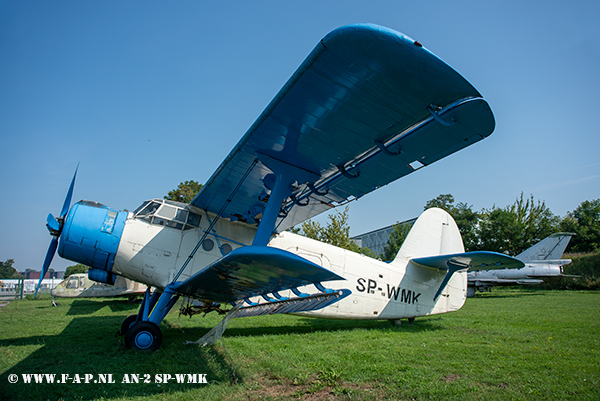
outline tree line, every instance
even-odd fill
[[[435,206],[445,210],[455,219],[461,233],[466,251],[484,250],[516,255],[553,233],[562,232],[574,233],[566,252],[575,253],[600,252],[600,199],[583,201],[578,207],[562,218],[554,214],[543,201],[536,201],[532,195],[526,198],[522,192],[511,205],[501,208],[495,206],[478,211],[473,210],[473,206],[463,202],[456,202],[452,194],[443,194],[425,203],[424,210]],[[383,255],[375,255],[368,249],[359,247],[350,239],[349,214],[347,206],[343,211],[337,211],[329,215],[325,226],[313,220],[305,221],[298,227],[289,230],[323,242],[386,260],[390,260],[394,258],[410,229],[410,225],[397,223],[388,241]],[[182,202],[189,203],[203,185],[195,181],[185,181],[163,198]]]
[[[503,208],[495,207],[475,211],[472,206],[462,202],[455,203],[454,197],[450,194],[443,194],[425,203],[424,210],[434,207],[444,209],[454,218],[461,233],[466,251],[485,250],[508,254],[513,256],[520,253],[550,235],[559,232],[567,232],[575,234],[568,245],[567,252],[576,253],[600,252],[600,199],[584,201],[574,210],[562,218],[553,214],[543,201],[536,201],[533,196],[526,197],[521,193],[514,203]],[[360,248],[350,239],[348,221],[348,208],[343,211],[328,215],[329,220],[325,226],[311,220],[301,223],[300,228],[292,230],[302,235],[351,250],[368,254],[368,250]],[[375,255],[383,260],[393,260],[411,228],[410,224],[397,223],[393,227],[383,255]]]

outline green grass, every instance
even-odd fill
[[[136,312],[138,306],[119,299],[61,300],[59,307],[52,307],[49,299],[14,301],[0,308],[0,400],[78,400],[97,399],[120,400],[151,400],[158,395],[165,400],[329,399],[508,400],[514,399],[557,400],[563,399],[600,400],[600,292],[499,290],[469,299],[459,312],[424,318],[395,327],[384,321],[341,321],[277,315],[233,320],[223,338],[213,347],[183,346],[185,340],[196,340],[221,319],[216,316],[186,318],[173,311],[162,324],[163,344],[159,352],[147,353],[125,350],[114,335],[125,317]],[[113,374],[117,384],[42,384],[8,383],[8,375],[24,373],[74,374]],[[120,383],[125,374],[145,375],[191,373],[207,374],[208,384]]]

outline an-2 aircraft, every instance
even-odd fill
[[[132,300],[145,293],[147,286],[133,281],[120,276],[116,277],[114,284],[110,284],[97,282],[90,279],[87,274],[83,273],[71,274],[55,287],[51,289],[51,293],[52,297],[67,298],[128,297]]]
[[[571,263],[571,259],[562,259],[563,254],[574,233],[554,233],[514,257],[524,263],[524,267],[515,269],[499,269],[489,270],[485,269],[468,272],[468,297],[473,297],[477,290],[481,292],[491,291],[491,287],[498,286],[525,285],[536,285],[544,283],[544,279],[576,278],[581,276],[563,274],[563,266]]]
[[[314,216],[355,199],[489,136],[495,127],[492,111],[476,89],[465,79],[418,42],[387,28],[363,23],[336,29],[321,40],[210,178],[189,205],[158,199],[146,201],[132,213],[114,210],[92,201],[80,201],[70,207],[76,171],[59,217],[49,216],[46,222],[52,238],[43,267],[45,273],[57,248],[61,257],[91,266],[89,278],[111,284],[120,275],[156,288],[152,294],[147,290],[138,314],[128,317],[122,325],[126,346],[141,350],[158,349],[162,336],[159,325],[180,295],[200,300],[208,311],[234,304],[227,317],[274,313],[303,313],[328,318],[397,320],[457,310],[465,302],[467,285],[466,268],[486,266],[517,267],[523,264],[504,255],[484,252],[464,253],[461,236],[451,216],[436,208],[422,214],[395,260],[389,264],[284,231]]]

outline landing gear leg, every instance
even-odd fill
[[[160,347],[162,340],[162,334],[159,325],[179,298],[169,284],[162,293],[156,291],[150,296],[149,289],[145,295],[139,313],[128,317],[122,324],[121,333],[125,335],[125,344],[126,348],[131,348],[142,351],[152,351],[156,350]]]

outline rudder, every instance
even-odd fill
[[[400,249],[393,262],[407,261],[413,258],[449,254],[464,253],[464,247],[461,235],[457,225],[451,215],[442,209],[438,208],[430,208],[421,214],[411,229]]]

